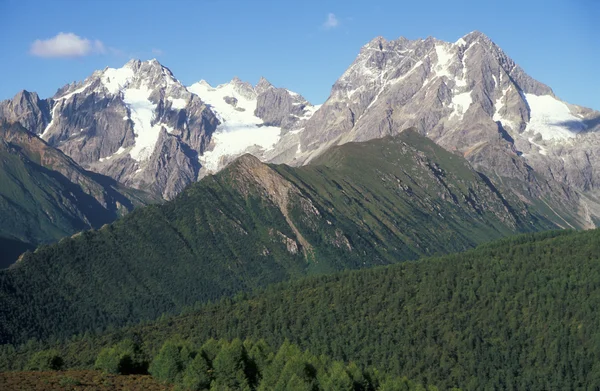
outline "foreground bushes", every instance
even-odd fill
[[[426,390],[423,386],[403,378],[399,378],[371,369],[366,371],[362,370],[354,363],[347,365],[341,362],[332,360],[324,356],[315,356],[285,341],[276,352],[263,340],[256,342],[248,340],[242,342],[239,338],[232,341],[210,339],[199,348],[186,341],[177,339],[166,341],[148,368],[152,376],[166,384],[176,384],[179,389],[192,390],[256,390],[260,391],[281,390],[333,390],[337,391],[398,390]],[[434,386],[427,390],[436,390]]]

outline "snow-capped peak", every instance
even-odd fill
[[[134,76],[134,71],[128,62],[124,67],[116,69],[114,68],[106,68],[103,73],[101,77],[102,83],[109,93],[114,94],[118,93],[121,89],[125,88]]]

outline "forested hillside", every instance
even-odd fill
[[[0,273],[0,343],[25,341],[31,338],[66,337],[74,333],[154,319],[165,312],[178,313],[184,307],[302,276],[389,264],[431,255],[464,250],[485,241],[519,232],[555,228],[550,219],[516,199],[506,197],[470,167],[462,157],[446,151],[410,129],[397,137],[337,147],[311,165],[299,168],[266,165],[249,155],[244,156],[217,175],[206,177],[166,204],[139,209],[112,224],[65,239],[55,245],[40,247],[12,268]]]
[[[596,312],[600,305],[600,229],[582,232],[565,231],[523,235],[480,246],[464,253],[389,266],[304,279],[299,281],[274,285],[250,295],[243,295],[199,307],[190,314],[96,336],[86,335],[53,346],[60,351],[69,366],[92,366],[101,348],[128,338],[138,341],[147,353],[156,352],[165,341],[176,334],[200,344],[208,338],[263,338],[274,347],[287,339],[316,355],[325,354],[335,359],[375,366],[388,373],[401,374],[417,381],[446,388],[455,386],[469,390],[492,389],[594,389],[600,386],[600,322]],[[47,346],[31,344],[15,349],[5,346],[2,356],[3,369],[18,368],[26,363],[32,352]]]
[[[11,124],[0,120],[0,268],[7,266],[15,261],[21,253],[42,243],[50,243],[85,229],[99,228],[104,224],[112,222],[137,206],[159,201],[157,197],[143,191],[130,189],[107,177],[84,170],[59,150],[51,147],[42,140],[18,124]]]

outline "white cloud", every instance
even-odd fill
[[[60,32],[54,37],[44,40],[37,40],[33,42],[30,49],[30,53],[35,56],[48,58],[55,57],[81,57],[93,54],[103,54],[108,51],[102,42],[98,40],[91,40],[80,37],[73,33],[64,33]]]
[[[152,54],[157,55],[155,56],[160,56],[164,54],[164,52],[160,49],[156,48],[152,48]]]
[[[340,24],[340,22],[334,13],[329,13],[326,20],[323,24],[323,28],[328,29],[332,29],[338,27]]]

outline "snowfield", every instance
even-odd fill
[[[218,169],[222,157],[230,155],[237,155],[243,153],[252,146],[256,146],[264,150],[270,150],[280,139],[281,128],[270,126],[262,126],[263,120],[253,115],[257,105],[256,96],[249,98],[247,93],[240,93],[233,83],[222,84],[214,88],[203,80],[188,87],[189,91],[199,96],[204,102],[208,104],[221,123],[212,137],[214,144],[214,150],[205,152],[199,159],[202,165],[208,170],[214,172]],[[226,97],[238,99],[235,106],[224,101]]]
[[[530,109],[530,119],[525,131],[529,131],[540,134],[544,140],[562,140],[575,137],[580,131],[585,130],[586,126],[580,118],[572,114],[568,106],[564,103],[549,95],[538,96],[531,94],[524,94]]]

